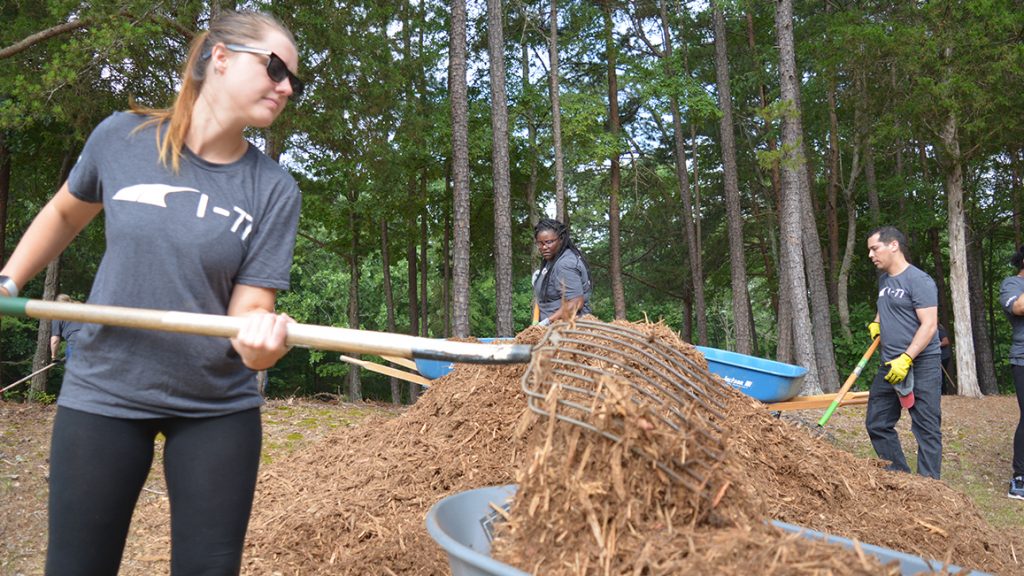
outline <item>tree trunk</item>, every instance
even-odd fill
[[[808,369],[801,392],[806,395],[821,394],[821,387],[815,353],[807,292],[808,285],[805,274],[804,251],[807,243],[802,229],[807,223],[802,213],[805,197],[802,192],[807,187],[802,140],[802,129],[799,111],[799,91],[793,37],[792,0],[776,0],[776,23],[780,56],[779,68],[780,82],[780,97],[786,105],[782,120],[782,137],[783,141],[780,250],[787,283],[786,288],[791,306],[795,354],[796,362]]]
[[[454,223],[453,276],[453,310],[454,336],[464,338],[469,336],[469,281],[470,225],[468,126],[468,101],[466,49],[467,16],[465,0],[454,0],[451,4],[451,26],[449,56],[449,90],[452,121],[452,158]]]
[[[975,366],[977,371],[979,388],[982,394],[991,395],[1000,393],[994,369],[995,362],[989,330],[989,325],[986,315],[984,276],[982,268],[982,244],[981,239],[972,237],[967,239],[966,245],[970,248],[966,251],[968,271],[968,287],[970,295],[970,308],[973,338],[973,344],[975,351]]]
[[[688,342],[693,343],[693,321],[692,323],[693,313],[692,288],[684,285],[682,303],[682,309],[681,313],[682,317],[681,337]]]
[[[847,215],[847,229],[845,246],[837,280],[836,305],[842,333],[848,340],[853,336],[850,326],[849,291],[849,279],[850,271],[856,251],[857,239],[857,208],[855,200],[856,192],[856,181],[861,171],[860,150],[867,147],[868,135],[867,119],[863,109],[863,102],[865,102],[865,87],[864,74],[859,70],[856,75],[855,86],[857,101],[854,106],[854,129],[855,135],[849,180],[842,187]]]
[[[1021,193],[1022,187],[1021,182],[1022,178],[1021,171],[1022,156],[1024,156],[1024,148],[1019,148],[1013,152],[1011,161],[1012,171],[1012,181],[1011,192],[1013,211],[1014,248],[1017,249],[1021,246],[1022,241],[1021,222]]]
[[[831,322],[831,310],[820,239],[815,219],[816,210],[813,204],[812,184],[814,180],[814,173],[803,137],[800,89],[800,83],[796,75],[795,55],[793,65],[794,82],[792,86],[793,116],[792,121],[796,124],[798,143],[802,157],[796,157],[798,163],[803,163],[806,169],[801,172],[803,177],[798,180],[803,222],[802,244],[811,318],[812,340],[816,361],[817,383],[824,392],[833,392],[839,389],[838,372],[836,367]],[[790,19],[790,40],[792,40],[792,23]]]
[[[420,258],[417,251],[418,245],[417,238],[416,215],[410,215],[411,221],[406,224],[408,232],[406,243],[407,275],[407,286],[409,325],[409,334],[413,336],[420,336],[421,334],[419,287]],[[410,382],[408,387],[410,404],[414,403],[418,397],[418,386]],[[410,191],[410,202],[416,199]]]
[[[780,204],[780,196],[781,182],[780,165],[778,161],[773,161],[772,164],[770,174],[772,186],[772,193],[773,203],[777,208]],[[752,14],[748,11],[746,15],[748,47],[752,54],[756,54],[756,48],[753,18]],[[767,93],[768,89],[763,83],[759,87],[759,92],[761,108],[766,109],[769,104]],[[777,149],[777,142],[774,136],[769,134],[767,138],[767,145],[769,153],[774,155]],[[762,67],[766,67],[767,63],[762,62]]]
[[[527,126],[528,166],[528,178],[525,192],[528,212],[528,220],[531,232],[540,220],[536,196],[538,184],[538,164],[537,125],[536,119],[530,109],[524,106],[524,119]],[[521,58],[522,82],[524,94],[530,85],[530,59],[529,46],[524,37],[522,44]],[[531,244],[531,263],[537,259],[539,253],[534,244]],[[524,28],[528,21],[524,16]]]
[[[803,186],[803,240],[804,260],[810,305],[812,335],[818,373],[818,382],[824,392],[833,392],[839,389],[838,374],[835,359],[831,318],[831,308],[828,296],[820,241],[809,200],[809,190]]]
[[[410,266],[415,265],[416,273],[410,280],[418,280],[418,296],[411,299],[417,303],[418,322],[413,324],[419,328],[418,332],[411,333],[426,337],[429,333],[429,321],[428,266],[429,262],[428,255],[429,242],[428,235],[428,224],[429,220],[427,187],[430,167],[426,161],[417,161],[410,170],[409,193],[410,205],[418,207],[417,216],[413,218],[413,228],[418,218],[419,232],[419,256],[409,262]],[[416,115],[421,118],[426,117],[430,104],[424,69],[416,66],[407,82],[407,100],[416,102]],[[419,13],[414,15],[414,4],[410,2],[402,4],[407,23],[402,29],[404,56],[410,62],[413,58],[411,33],[413,29],[412,20],[418,17],[422,20],[425,16],[423,4],[419,2]],[[413,145],[422,148],[425,144],[425,136],[418,131],[413,134]],[[417,35],[416,43],[419,54],[423,53],[423,35],[421,29]],[[410,383],[410,397],[415,398],[419,391],[419,387]],[[416,282],[411,282],[409,292],[415,292]],[[417,167],[418,177],[412,175]],[[411,236],[415,235],[410,228]],[[382,23],[382,28],[387,26]]]
[[[6,232],[8,208],[10,195],[11,160],[10,150],[7,144],[7,133],[0,130],[0,260],[6,262],[7,253],[6,248]],[[4,383],[3,376],[4,355],[2,345],[0,347],[0,383]],[[0,338],[2,338],[2,324],[0,324]]]
[[[620,129],[618,102],[617,67],[617,45],[615,41],[613,25],[614,9],[610,2],[604,2],[602,6],[604,11],[606,56],[607,64],[608,89],[609,129],[617,146],[610,156],[609,223],[609,246],[610,274],[615,320],[626,320],[625,300],[622,282],[621,257],[621,236],[619,228],[620,220],[619,195],[621,183],[620,155],[617,148]]]
[[[382,276],[383,288],[386,312],[386,326],[388,332],[395,333],[397,329],[393,290],[390,273],[390,255],[389,226],[386,218],[382,218],[380,224],[381,242]],[[397,378],[391,376],[389,380],[392,402],[394,404],[401,404],[401,381]]]
[[[840,170],[840,147],[838,133],[839,129],[838,116],[836,110],[836,83],[833,77],[829,82],[827,90],[827,99],[829,119],[829,136],[828,179],[826,197],[826,220],[828,251],[827,271],[827,288],[830,301],[835,302],[837,298],[837,283],[839,268],[839,233],[838,200],[841,175]]]
[[[777,7],[786,6],[783,10],[790,14],[780,22],[778,10],[776,14],[777,27],[780,31],[780,60],[785,59],[785,63],[780,63],[780,82],[782,101],[789,100],[792,104],[783,116],[783,126],[784,146],[794,146],[795,150],[783,151],[783,163],[791,161],[796,187],[795,191],[802,224],[802,256],[806,289],[809,299],[811,342],[815,357],[813,382],[817,389],[831,392],[838,389],[838,373],[835,362],[831,322],[831,311],[820,240],[815,219],[814,197],[811,191],[813,171],[804,141],[801,114],[800,84],[796,67],[792,33],[792,0],[781,2],[777,1]],[[794,330],[799,330],[802,312],[799,308],[801,301],[800,295],[794,295],[790,303],[793,307]],[[794,337],[796,358],[800,359],[802,335],[797,333]],[[783,29],[786,37],[785,41],[781,37]],[[793,133],[787,135],[787,129]]]
[[[355,211],[356,198],[350,198],[350,204],[354,207],[349,210],[349,225],[351,237],[350,242],[350,251],[348,259],[350,276],[348,300],[348,325],[354,329],[360,329],[359,306],[359,263],[358,252],[360,248],[359,235],[359,218]],[[363,400],[360,369],[355,366],[349,366],[347,399],[352,402],[359,402]]]
[[[743,228],[741,204],[739,190],[733,122],[725,20],[721,7],[716,3],[714,9],[715,64],[719,104],[722,114],[720,129],[724,176],[724,192],[727,212],[733,311],[737,352],[749,355],[754,354],[753,324],[747,287],[746,267],[743,240]]]
[[[805,270],[810,307],[813,346],[815,351],[818,382],[824,392],[833,392],[839,389],[838,374],[835,362],[833,339],[831,324],[831,310],[825,273],[825,265],[815,218],[816,212],[812,206],[811,182],[810,171],[805,169],[802,175],[806,177],[799,180],[803,223],[803,231],[802,238]],[[799,83],[795,86],[795,107],[796,121],[800,127],[799,135],[802,140],[802,128]],[[807,161],[808,157],[805,152],[802,160]],[[806,151],[805,147],[801,145],[801,150]]]
[[[869,208],[869,223],[868,230],[873,229],[880,225],[881,217],[874,157],[873,146],[869,136],[864,143],[865,169],[865,181],[867,189]]]
[[[783,261],[781,253],[778,264],[779,280],[777,321],[778,337],[776,351],[776,359],[781,362],[788,363],[793,363],[796,358],[795,350],[793,314],[789,288],[791,281],[788,275],[788,269]],[[780,211],[780,231],[781,233],[782,215]]]
[[[508,117],[506,94],[502,4],[502,0],[487,0],[488,38],[490,70],[492,145],[492,164],[494,207],[494,226],[496,291],[496,337],[514,336],[512,300],[512,271],[510,185],[509,166]]]
[[[695,217],[685,150],[685,144],[679,103],[677,97],[671,96],[670,101],[673,124],[673,135],[675,151],[676,171],[682,208],[682,220],[687,247],[688,265],[690,272],[692,287],[692,311],[696,329],[696,337],[693,341],[700,345],[707,345],[707,326],[702,264],[695,222]],[[663,30],[666,63],[672,63],[672,40],[669,32],[665,2],[663,0],[660,5]],[[667,64],[670,75],[675,73],[671,64]]]
[[[452,333],[452,320],[451,316],[452,304],[451,292],[452,278],[451,235],[452,224],[451,219],[451,203],[446,201],[444,205],[444,220],[442,245],[443,257],[443,277],[442,290],[444,337],[449,338]],[[446,185],[446,197],[451,198],[452,187],[450,170],[449,169],[445,179]]]
[[[34,372],[39,370],[51,363],[51,350],[50,346],[51,328],[51,319],[41,319],[38,324],[36,349],[33,357],[32,370]],[[43,300],[53,301],[58,293],[61,265],[59,256],[47,265],[45,274]],[[30,385],[31,391],[30,400],[40,398],[41,393],[46,393],[49,371],[44,371],[32,377]]]
[[[957,372],[957,382],[960,395],[979,398],[981,394],[976,370],[966,256],[965,217],[963,201],[963,180],[956,117],[950,112],[942,130],[941,137],[948,160],[944,170],[944,184],[948,205],[948,227],[950,262],[950,282],[952,295],[955,341],[955,353]]]
[[[939,227],[933,227],[928,229],[927,233],[930,241],[933,259],[934,269],[934,280],[936,284],[938,292],[938,301],[939,305],[938,316],[939,322],[948,328],[951,324],[949,314],[951,307],[948,295],[948,288],[946,282],[946,274],[939,233],[940,233]]]
[[[558,33],[557,0],[552,0],[550,7],[548,45],[550,66],[549,75],[549,88],[551,105],[553,150],[554,160],[555,186],[556,218],[563,223],[567,222],[566,197],[564,183],[564,157],[561,136],[561,119],[559,93],[560,89],[559,68]]]
[[[837,279],[837,307],[841,329],[846,338],[851,338],[850,319],[848,294],[849,284],[849,275],[857,245],[857,211],[855,199],[856,181],[860,171],[859,156],[859,148],[854,145],[850,178],[848,182],[843,187],[843,192],[847,214],[847,231],[843,255]]]
[[[419,269],[420,335],[424,337],[429,336],[429,329],[428,266],[428,251],[429,243],[428,230],[427,191],[427,177],[424,169],[419,180],[420,188],[420,201],[419,206],[421,206],[419,228],[420,235],[419,244]]]
[[[771,313],[776,316],[779,312],[779,283],[777,272],[777,262],[774,238],[774,230],[770,222],[770,217],[762,213],[757,209],[756,202],[753,202],[754,222],[764,222],[756,236],[757,249],[760,254],[760,259],[764,268],[764,279],[769,296]],[[756,186],[755,190],[764,188]]]
[[[8,217],[8,208],[10,195],[11,173],[11,153],[7,145],[6,132],[0,131],[0,260],[5,261],[7,256],[6,245],[6,229]]]
[[[51,362],[50,350],[51,320],[40,320],[37,335],[37,345],[33,358],[32,369],[33,373],[40,370]],[[44,286],[43,300],[54,301],[59,291],[61,262],[60,264],[60,255],[47,265]],[[59,187],[66,181],[77,159],[78,154],[77,147],[71,144],[63,157],[57,181]],[[30,387],[32,392],[31,396],[37,398],[47,390],[48,371],[44,371],[31,379]]]
[[[419,335],[420,316],[419,309],[418,274],[418,258],[416,237],[416,228],[412,225],[415,221],[406,224],[409,232],[406,241],[406,258],[408,263],[407,270],[407,291],[410,323],[409,334],[415,336]]]

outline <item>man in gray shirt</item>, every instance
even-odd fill
[[[51,360],[57,361],[58,356],[60,340],[66,341],[64,360],[69,360],[73,352],[75,336],[82,327],[82,323],[64,320],[51,320],[51,335],[50,340]],[[56,299],[57,302],[69,303],[74,301],[71,297],[65,294],[60,294]]]
[[[910,472],[895,425],[900,418],[902,408],[907,408],[912,420],[911,429],[918,443],[918,474],[936,479],[940,477],[942,453],[941,422],[941,385],[940,350],[937,335],[937,288],[932,278],[908,262],[904,250],[906,239],[895,227],[887,226],[872,231],[867,242],[869,256],[880,272],[876,318],[868,325],[871,336],[881,336],[880,352],[882,363],[871,385],[866,416],[866,428],[876,453],[880,458],[891,461],[889,469]]]

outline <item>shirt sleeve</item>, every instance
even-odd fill
[[[117,132],[117,124],[122,113],[116,113],[107,118],[98,125],[89,136],[77,161],[70,173],[67,181],[70,193],[78,199],[86,202],[97,203],[102,202],[103,194],[102,180],[100,176],[102,163],[104,159],[103,152]]]
[[[296,183],[289,176],[275,187],[272,193],[272,200],[254,232],[254,236],[237,278],[237,283],[280,290],[287,290],[290,286],[290,274],[301,204],[301,194]]]
[[[1011,277],[1006,279],[1001,285],[1000,296],[999,296],[1001,305],[1004,311],[1008,315],[1013,315],[1013,304],[1022,293],[1020,287]]]
[[[915,309],[921,309],[934,307],[938,307],[938,294],[937,287],[933,279],[929,276],[922,272],[914,278],[911,288],[912,292],[911,297]]]

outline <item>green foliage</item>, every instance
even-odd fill
[[[45,392],[37,391],[29,391],[29,401],[47,405],[51,405],[55,403],[57,399],[57,395]]]
[[[871,340],[866,326],[874,317],[875,313],[874,302],[867,302],[859,301],[851,307],[851,337],[844,337],[838,330],[834,330],[836,350],[836,363],[840,373],[841,383],[851,374],[871,344]],[[867,390],[881,360],[877,351],[866,365],[856,383],[855,390]]]

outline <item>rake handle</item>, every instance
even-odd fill
[[[528,345],[516,344],[489,344],[452,341],[398,334],[296,323],[290,323],[287,328],[286,345],[297,346],[355,354],[370,354],[480,364],[508,364],[530,362],[532,348]],[[58,319],[89,323],[199,335],[231,338],[236,336],[244,320],[240,317],[90,304],[57,302],[19,298],[0,297],[0,315],[13,315],[44,319]]]
[[[35,371],[11,384],[1,389],[0,390],[0,394],[1,394],[9,390],[39,374],[48,370],[59,363],[55,361],[48,365]]]
[[[877,348],[880,342],[880,337],[876,337],[860,360],[852,373],[851,373],[831,404],[818,422],[818,427],[823,427],[828,421],[858,377]]]

